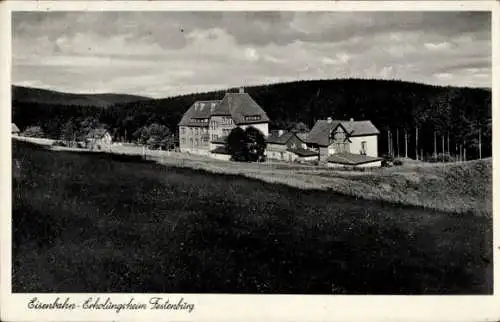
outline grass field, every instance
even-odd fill
[[[374,200],[364,200],[320,190],[304,190],[281,184],[269,183],[236,175],[226,175],[141,161],[137,158],[101,154],[48,151],[40,147],[20,142],[13,142],[13,292],[158,292],[181,293],[201,292],[218,293],[387,294],[492,294],[492,216],[478,216],[472,212],[452,213],[405,206]]]

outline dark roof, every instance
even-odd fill
[[[370,121],[366,120],[362,121],[347,121],[333,120],[330,122],[327,120],[318,120],[309,134],[306,141],[307,143],[316,144],[322,146],[328,146],[331,140],[329,139],[331,131],[335,129],[339,125],[343,127],[347,132],[349,136],[355,136],[376,135],[380,133],[376,127]]]
[[[318,156],[319,153],[314,151],[309,150],[301,148],[296,148],[294,149],[288,149],[287,151],[291,152],[298,155],[299,156],[305,157],[308,156]]]
[[[212,114],[213,115],[224,115],[231,116],[234,121],[237,125],[241,124],[245,124],[269,122],[269,118],[263,109],[246,93],[226,93],[226,94],[218,106]],[[261,118],[254,120],[249,120],[244,118],[248,116],[258,116]]]
[[[306,138],[308,133],[301,133],[293,131],[290,131],[283,133],[280,136],[278,131],[271,131],[270,135],[266,138],[266,142],[272,144],[278,144],[283,145],[287,143],[293,136],[295,136],[300,140],[304,142],[305,142],[305,136]]]
[[[219,146],[214,149],[210,151],[212,152],[210,153],[220,154],[224,154],[228,155],[231,154],[227,150],[225,146]]]
[[[102,128],[97,128],[99,129],[94,129],[89,132],[86,136],[86,138],[96,138],[98,139],[103,137],[108,132],[107,130]]]
[[[183,116],[181,120],[178,125],[183,126],[204,126],[208,127],[209,123],[199,123],[192,119],[208,119],[217,108],[221,101],[219,100],[210,100],[208,101],[197,101],[193,103]],[[211,105],[214,104],[215,106]]]
[[[275,144],[279,144],[283,145],[287,143],[290,138],[295,134],[291,132],[286,132],[280,135],[279,134],[278,132],[274,132],[274,131],[266,138],[266,142],[268,143]]]
[[[379,130],[375,127],[371,121],[367,120],[363,120],[361,121],[341,121],[340,123],[349,134],[350,132],[350,136],[358,136],[375,135],[380,134]]]
[[[307,138],[309,134],[309,132],[296,132],[297,137],[301,140],[301,141],[306,142]]]
[[[11,123],[11,133],[18,132],[20,131],[16,124],[15,123]]]
[[[382,158],[377,157],[373,157],[364,155],[348,153],[337,153],[328,157],[327,161],[333,163],[341,164],[346,165],[358,165],[382,160]]]

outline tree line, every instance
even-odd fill
[[[271,120],[270,129],[312,128],[318,119],[324,119],[330,116],[335,119],[371,120],[380,131],[379,153],[413,157],[447,154],[455,155],[466,154],[467,159],[492,156],[491,103],[491,89],[444,87],[397,81],[351,79],[333,80],[301,81],[251,87],[244,89],[266,112]],[[114,104],[108,107],[52,105],[40,103],[23,102],[21,98],[13,98],[13,120],[21,129],[30,125],[40,125],[48,137],[60,137],[63,126],[67,121],[92,117],[108,128],[115,141],[131,142],[139,140],[138,131],[153,124],[163,125],[167,128],[175,145],[177,141],[177,124],[186,110],[197,100],[222,99],[225,90],[166,98]]]

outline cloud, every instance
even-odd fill
[[[452,47],[451,43],[447,42],[441,42],[439,43],[425,43],[424,46],[429,50],[436,50],[438,51],[443,50],[447,50],[451,48],[453,48]]]
[[[235,86],[301,79],[356,77],[371,78],[398,79],[444,85],[491,87],[491,17],[489,13],[473,12],[191,12],[14,12],[13,17],[13,83],[79,92],[96,91],[124,92],[159,97]]]

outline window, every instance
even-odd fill
[[[365,155],[366,155],[367,146],[367,142],[366,141],[362,141],[361,144],[361,149],[360,154]]]
[[[185,132],[185,127],[181,127],[181,134],[183,134],[184,136]]]
[[[186,139],[184,138],[185,137],[181,138],[181,143],[184,144],[186,143]]]
[[[251,115],[249,116],[245,116],[245,120],[248,121],[253,121],[260,120],[261,118],[261,116],[259,115]]]

